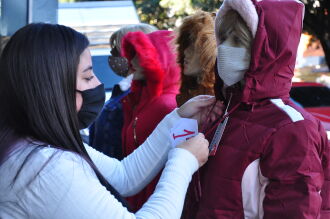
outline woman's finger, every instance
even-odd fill
[[[197,96],[195,100],[195,98],[193,99],[194,103],[195,106],[200,108],[201,107],[206,107],[212,105],[216,100],[214,96],[205,96],[207,97],[201,96]]]
[[[206,100],[216,98],[214,96],[210,95],[199,95],[195,97],[192,99],[201,100]]]

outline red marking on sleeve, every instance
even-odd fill
[[[189,136],[190,135],[195,134],[195,132],[184,129],[183,132],[184,130],[185,134],[178,135],[174,135],[174,132],[173,135],[174,140],[175,139],[181,137]]]

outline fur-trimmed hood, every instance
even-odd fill
[[[193,96],[200,94],[213,94],[214,76],[214,67],[216,59],[216,46],[214,28],[214,20],[216,14],[202,11],[199,11],[193,15],[186,17],[181,25],[177,30],[176,38],[175,41],[177,45],[178,57],[178,62],[180,65],[183,73],[184,65],[184,61],[185,57],[184,52],[189,46],[194,45],[195,50],[199,52],[202,72],[198,75],[197,79],[190,76],[186,76],[181,72],[181,83],[180,94],[178,97],[178,103],[180,106],[180,102],[184,102]]]
[[[145,77],[147,89],[150,97],[159,96],[165,92],[173,92],[178,93],[179,82],[180,78],[180,69],[176,61],[176,55],[173,48],[170,43],[173,39],[172,32],[161,30],[146,34],[142,32],[131,32],[125,35],[122,41],[122,56],[126,57],[130,62],[137,54],[140,66],[144,69],[143,73]],[[139,85],[140,81],[133,81],[132,86],[132,92]]]
[[[129,155],[143,143],[156,127],[163,118],[177,107],[176,100],[176,96],[179,90],[180,68],[176,62],[176,55],[171,45],[173,39],[171,31],[157,31],[147,34],[140,32],[131,32],[125,35],[122,41],[122,55],[126,57],[130,62],[137,55],[139,65],[143,70],[145,80],[133,80],[131,90],[132,92],[125,97],[122,101],[124,123],[122,129],[122,147],[124,156]],[[147,200],[153,192],[158,180],[158,176],[137,194],[127,199],[131,206],[133,211],[137,211]]]

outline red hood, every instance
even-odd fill
[[[262,1],[248,0],[253,2],[257,12],[259,21],[251,52],[251,61],[249,69],[245,74],[245,86],[243,90],[242,102],[249,103],[257,102],[263,99],[270,98],[288,98],[291,85],[291,80],[293,76],[297,51],[298,46],[302,29],[304,10],[304,5],[300,2],[293,0],[264,0]],[[218,84],[220,80],[217,74],[218,80]],[[221,92],[218,88],[216,92]],[[219,87],[219,84],[215,87]]]
[[[137,55],[138,57],[140,66],[144,69],[144,73],[146,80],[146,85],[150,96],[159,96],[165,92],[178,93],[180,76],[180,68],[176,61],[176,55],[173,48],[169,45],[173,38],[171,31],[162,31],[156,31],[149,34],[146,34],[142,32],[131,32],[125,35],[122,41],[122,55],[130,61]],[[139,83],[138,81],[133,81],[132,88],[133,91]]]

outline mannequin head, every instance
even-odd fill
[[[213,75],[213,70],[216,57],[216,47],[214,29],[214,20],[215,14],[210,13],[202,11],[198,11],[193,15],[184,18],[182,25],[177,29],[176,43],[178,47],[178,62],[181,66],[182,70],[182,76],[193,76],[198,79],[198,83],[203,83],[207,81],[214,81],[208,77]]]
[[[184,50],[184,61],[183,74],[186,76],[190,76],[197,77],[201,72],[202,71],[200,59],[200,55],[199,48],[196,48],[195,45],[192,44]]]
[[[157,28],[151,25],[142,23],[138,23],[140,24],[134,24],[125,26],[114,32],[111,36],[109,42],[111,49],[111,55],[108,60],[109,64],[109,65],[114,72],[118,75],[123,77],[127,77],[128,75],[132,73],[129,68],[129,65],[127,59],[121,56],[121,41],[124,36],[129,32],[133,32],[140,31],[145,33],[149,33],[153,32],[157,30]]]
[[[253,40],[252,34],[246,23],[242,18],[238,12],[234,10],[229,10],[220,20],[219,24],[218,22],[219,28],[219,32],[216,33],[217,37],[219,40],[220,44],[224,43],[227,39],[230,41],[231,46],[236,47],[241,47],[246,48],[250,53],[251,49],[252,40]]]
[[[180,93],[177,97],[178,105],[182,104],[192,97],[201,94],[206,94],[213,95],[213,87],[215,80],[214,66],[216,62],[216,55],[217,53],[214,26],[214,22],[215,14],[203,11],[199,11],[194,14],[184,18],[182,24],[176,31],[176,37],[175,42],[177,46],[178,62],[181,67],[181,84]]]
[[[158,30],[155,26],[143,23],[138,23],[140,24],[134,24],[125,26],[114,32],[111,36],[109,40],[110,48],[111,46],[111,51],[112,55],[116,56],[120,56],[121,46],[121,42],[123,37],[129,32],[135,32],[140,31],[144,33],[150,33]]]
[[[143,71],[144,71],[139,62],[138,56],[136,54],[133,59],[130,62],[129,69],[131,73],[132,71],[133,75],[133,80],[145,80],[145,77]]]
[[[219,44],[218,47],[218,52],[217,56],[218,60],[217,64],[218,66],[218,72],[220,77],[224,82],[225,87],[231,86],[236,83],[240,81],[241,83],[245,73],[249,67],[250,61],[251,48],[253,37],[251,32],[246,23],[242,18],[239,13],[234,10],[229,10],[226,14],[221,17],[217,23],[218,26],[216,36]]]

